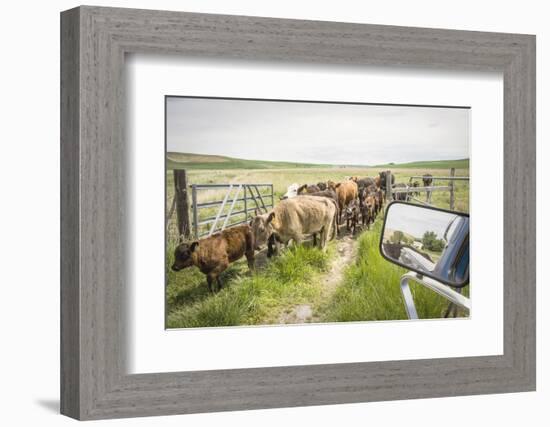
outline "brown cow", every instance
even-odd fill
[[[424,174],[422,177],[423,185],[427,187],[432,186],[433,180],[433,175],[431,174]]]
[[[430,174],[424,174],[422,177],[422,179],[424,187],[431,187],[433,184],[433,176]],[[430,200],[431,198],[432,191],[428,190],[426,193],[427,199]]]
[[[315,193],[320,191],[320,189],[317,185],[313,184],[312,185],[304,184],[297,189],[297,194],[300,195]]]
[[[369,186],[375,185],[375,181],[373,178],[367,177],[359,179],[358,177],[352,177],[349,179],[357,183],[358,187],[358,189],[370,187]]]
[[[209,237],[188,243],[182,243],[177,246],[174,253],[174,262],[171,268],[175,271],[179,271],[192,266],[196,266],[206,275],[209,290],[214,293],[213,284],[215,281],[219,290],[223,286],[219,278],[219,274],[226,270],[229,264],[239,259],[245,254],[250,271],[254,271],[254,247],[253,234],[250,226],[247,224],[231,227]]]
[[[375,211],[376,207],[376,199],[374,194],[368,194],[363,201],[361,208],[362,226],[366,226],[368,230],[370,225],[370,224],[374,222],[376,215]]]
[[[367,187],[360,187],[358,191],[358,195],[359,203],[361,207],[363,206],[363,202],[367,196],[375,193],[379,190],[378,189],[375,185],[371,185]]]
[[[379,172],[379,187],[380,187],[384,190],[386,189],[387,177],[387,171],[381,171],[383,172]],[[393,186],[395,183],[395,175],[391,174],[391,183],[389,183]]]
[[[376,217],[383,206],[379,197],[379,192],[381,195],[383,201],[383,192],[382,190],[378,188],[373,184],[366,188],[365,196],[372,196],[374,200],[374,216]]]
[[[384,193],[382,189],[378,188],[376,192],[376,198],[378,202],[378,210],[379,212],[383,210],[383,208],[385,200]]]
[[[358,188],[357,183],[352,180],[348,180],[334,185],[336,192],[338,200],[338,206],[341,213],[345,211],[344,210],[350,202],[358,197]]]
[[[399,201],[409,201],[411,197],[409,192],[393,192],[392,195],[393,195],[393,199]],[[407,189],[409,188],[406,184],[402,183],[398,183],[393,186],[394,189]]]
[[[355,234],[358,221],[359,221],[360,208],[359,203],[357,199],[353,199],[347,206],[345,212],[346,223],[346,227],[348,231],[352,230],[352,234]]]

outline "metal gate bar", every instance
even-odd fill
[[[240,184],[237,189],[235,196],[230,206],[229,212],[227,214],[225,218],[225,220],[222,226],[221,230],[223,230],[226,228],[227,224],[228,221],[231,215],[234,208],[235,204],[240,192],[243,187],[242,184]]]
[[[252,198],[257,209],[266,212],[269,208],[274,206],[273,184],[242,184],[192,184],[192,197],[193,229],[195,237],[199,238],[206,235],[210,236],[216,232],[219,224],[223,220],[222,230],[228,227],[245,223],[248,221],[249,213],[253,207],[249,202]],[[198,202],[198,192],[201,190],[224,189],[228,190],[222,200],[212,200],[201,203]],[[217,212],[215,216],[204,218],[200,218],[200,210],[207,208],[216,208]],[[245,219],[230,223],[229,220],[243,214]],[[266,194],[261,194],[260,187],[267,187],[270,192]],[[244,204],[243,209],[235,210],[235,208],[240,201]],[[199,227],[208,225],[207,231],[201,232]],[[263,198],[271,198],[270,203]],[[233,189],[237,190],[235,194],[231,193]],[[228,212],[223,211],[229,206]]]
[[[233,188],[233,184],[230,184],[229,190],[227,192],[224,198],[221,206],[219,210],[212,226],[208,234],[208,237],[212,235],[215,229],[220,216],[226,204],[229,197],[230,193]]]

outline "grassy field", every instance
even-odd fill
[[[346,262],[338,282],[329,293],[322,285],[339,260],[342,240],[330,241],[328,253],[324,253],[306,243],[299,247],[293,247],[268,262],[261,253],[257,258],[257,271],[250,275],[244,259],[235,263],[220,276],[225,287],[213,296],[208,292],[204,275],[194,267],[177,273],[170,270],[177,235],[172,234],[167,240],[167,328],[203,327],[293,323],[284,316],[298,306],[307,306],[312,315],[305,321],[326,322],[406,319],[406,315],[399,288],[399,279],[404,270],[384,260],[377,251],[383,219],[380,214],[374,226],[349,239],[354,250],[354,257]],[[275,203],[291,183],[313,183],[329,180],[340,181],[350,176],[373,176],[385,168],[307,166],[299,168],[285,167],[242,169],[221,168],[217,165],[226,161],[222,159],[215,165],[209,162],[209,169],[188,168],[188,182],[197,184],[212,183],[274,183]],[[440,318],[447,306],[444,299],[420,286],[412,287],[420,318]],[[448,168],[399,168],[393,165],[396,182],[409,182],[410,176],[430,173],[434,176],[448,176]],[[455,208],[460,211],[469,212],[469,187],[467,182],[457,182]],[[434,192],[432,198],[434,205],[449,208],[449,196],[447,192]],[[199,202],[223,198],[225,191],[213,190],[199,193]],[[173,193],[173,171],[167,170],[167,207],[171,204]],[[456,176],[467,176],[469,169],[465,167],[456,171]],[[200,215],[215,216],[215,211],[204,210]],[[348,235],[342,228],[340,240]]]

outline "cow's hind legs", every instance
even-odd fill
[[[303,235],[296,233],[298,234],[294,234],[291,238],[293,242],[293,245],[296,246],[300,245],[304,239],[303,236]]]
[[[254,271],[255,267],[254,262],[255,264],[254,254],[254,250],[244,253],[247,259],[248,267],[251,273]]]
[[[327,226],[323,227],[320,231],[320,243],[319,248],[323,251],[325,252],[327,248],[326,249],[327,236],[330,229],[330,223],[328,229]]]
[[[207,277],[207,282],[209,291],[212,293],[214,292],[213,286],[212,286],[216,279],[215,275],[211,274],[208,274]]]
[[[273,256],[278,254],[280,250],[280,242],[276,235],[272,234],[269,238],[268,243],[268,248],[267,257],[269,258]]]

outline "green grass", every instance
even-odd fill
[[[331,299],[320,310],[325,322],[330,322],[396,320],[407,319],[399,285],[400,279],[406,270],[387,261],[380,255],[378,248],[381,229],[383,220],[379,217],[372,230],[364,233],[358,238],[358,251],[357,262],[347,268],[343,282],[337,289]],[[421,286],[412,283],[411,288],[419,318],[441,318],[446,310],[448,303],[445,299]]]
[[[224,284],[223,289],[212,296],[207,289],[205,276],[194,267],[178,272],[168,271],[167,307],[167,328],[206,327],[250,325],[278,323],[279,316],[284,307],[318,299],[321,295],[321,290],[315,283],[316,279],[327,267],[332,252],[325,253],[318,249],[302,245],[291,248],[278,257],[271,259],[265,267],[252,275],[249,274],[245,262],[241,261],[233,264],[221,277]],[[172,254],[168,253],[167,269],[172,261]]]

